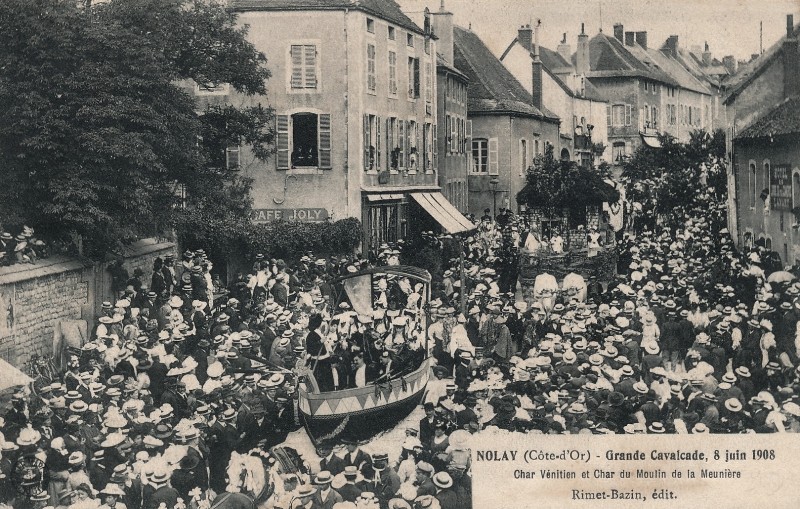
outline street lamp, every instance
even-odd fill
[[[497,187],[499,183],[499,179],[497,177],[493,177],[489,180],[489,184],[492,189],[493,201],[493,205],[492,212],[493,220],[496,220],[496,197]]]

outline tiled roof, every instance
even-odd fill
[[[680,85],[676,81],[655,64],[644,49],[637,45],[631,46],[626,46],[616,39],[601,32],[590,39],[590,71],[588,75],[591,78],[618,77],[637,77],[650,79],[674,86]]]
[[[783,43],[786,39],[785,34],[781,39],[768,48],[757,58],[745,64],[740,65],[736,73],[725,81],[728,91],[728,95],[724,101],[726,104],[737,97],[742,90],[761,74],[762,71],[767,68],[774,59],[782,54]],[[793,34],[796,36],[800,35],[800,24],[794,26]]]
[[[472,112],[495,113],[512,113],[557,120],[557,116],[545,109],[541,111],[532,105],[532,96],[525,89],[485,45],[478,36],[469,30],[456,26],[454,30],[454,58],[456,68],[469,77],[468,94],[468,110]]]
[[[787,99],[775,108],[756,121],[737,135],[735,139],[747,139],[796,134],[800,134],[800,97],[795,96]]]
[[[663,71],[676,81],[681,88],[703,94],[711,95],[711,91],[700,81],[687,70],[682,63],[663,52],[655,49],[649,48],[646,50],[637,46],[633,51],[646,52],[647,57]]]
[[[574,72],[574,64],[565,59],[557,52],[540,45],[540,58],[544,69],[559,86],[571,97],[580,97],[565,84],[563,79],[556,73],[568,68],[570,72]],[[584,95],[580,98],[601,102],[607,101],[590,81],[585,80]],[[502,61],[514,46],[519,44],[519,39],[514,39],[501,56]]]
[[[564,68],[571,68],[572,64],[563,58],[561,54],[546,47],[540,45],[540,59],[545,67],[555,72],[556,70]]]
[[[702,82],[715,87],[719,87],[722,78],[728,75],[727,68],[718,63],[711,66],[707,66],[703,64],[702,59],[690,51],[678,48],[677,61],[683,65],[694,77]],[[665,44],[660,50],[669,57],[670,53]]]
[[[390,22],[411,31],[422,34],[423,30],[403,13],[399,5],[393,0],[229,0],[228,7],[235,11],[284,10],[340,10],[349,9],[360,10]]]

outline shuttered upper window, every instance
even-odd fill
[[[369,93],[375,93],[377,88],[376,67],[376,47],[372,44],[367,44],[367,64],[366,68],[367,72],[367,88]]]
[[[312,44],[296,44],[290,46],[290,89],[317,89],[319,82],[319,76],[317,46]]]
[[[331,135],[331,115],[308,112],[300,112],[292,115],[276,115],[277,122],[276,153],[276,162],[278,170],[287,170],[291,168],[304,168],[311,167],[329,170],[332,166],[331,155],[332,140]]]

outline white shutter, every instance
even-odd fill
[[[398,123],[398,142],[397,146],[399,147],[398,164],[399,169],[404,169],[406,164],[405,162],[406,132],[405,126],[407,122],[399,118]]]
[[[370,170],[370,136],[369,115],[364,114],[364,134],[363,132],[364,140],[363,146],[364,150],[364,168],[366,171]]]
[[[626,126],[630,126],[632,122],[631,117],[632,119],[632,106],[630,105],[626,105],[625,108],[625,124]]]
[[[466,123],[466,138],[471,139],[472,137],[472,120],[467,120]]]
[[[305,60],[304,63],[304,82],[305,88],[317,88],[316,67],[316,45],[306,45],[304,53]]]
[[[489,175],[499,175],[499,163],[498,158],[499,154],[498,145],[498,138],[490,138],[488,141],[488,159],[489,161],[488,166],[488,171]]]
[[[290,50],[291,56],[291,88],[303,88],[303,46],[299,45],[292,45]]]
[[[276,118],[277,127],[276,154],[276,162],[278,170],[289,170],[289,115],[277,115]]]
[[[376,119],[376,160],[375,164],[376,170],[381,171],[383,168],[382,164],[381,151],[381,127],[382,119],[378,116]]]
[[[432,144],[433,158],[433,166],[432,168],[434,171],[438,170],[438,141],[437,126],[433,124],[431,128],[433,140]]]
[[[331,156],[331,114],[319,114],[319,146],[318,154],[319,156],[319,167],[325,169],[329,169],[332,167]]]

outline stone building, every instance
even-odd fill
[[[276,120],[276,153],[265,163],[256,160],[245,146],[231,148],[235,155],[233,166],[253,179],[254,221],[293,219],[309,221],[336,220],[349,217],[360,218],[364,227],[363,248],[369,250],[460,214],[441,195],[438,180],[436,46],[428,16],[422,28],[407,17],[393,0],[328,0],[230,0],[229,7],[239,15],[239,23],[249,27],[248,38],[267,58],[272,77],[267,82],[267,97],[245,98],[222,86],[212,91],[197,91],[199,95],[221,94],[227,102],[268,104],[274,109]],[[436,202],[447,217],[429,217],[431,199]]]
[[[544,153],[546,143],[559,147],[559,118],[544,106],[541,94],[530,94],[486,46],[476,34],[470,30],[455,26],[454,32],[455,49],[454,53],[455,67],[468,77],[467,104],[468,117],[471,122],[471,157],[468,181],[469,197],[469,211],[479,216],[486,209],[510,208],[517,211],[516,196],[525,184],[526,172],[536,155]]]
[[[541,65],[537,65],[534,56],[534,31],[529,24],[518,29],[518,35],[499,58],[529,93],[533,93],[533,82],[541,83],[543,103],[561,118],[560,130],[561,148],[555,153],[563,159],[569,159],[587,167],[609,159],[611,151],[608,147],[608,133],[606,117],[608,103],[584,74],[578,74],[572,62],[572,50],[564,37],[556,52],[539,44],[538,51]],[[585,51],[586,45],[581,43],[589,37],[583,31],[579,36],[579,46]],[[607,149],[595,155],[593,147],[603,145]]]
[[[800,32],[791,15],[787,17],[787,35],[773,47],[756,68],[733,89],[726,101],[733,122],[732,171],[729,175],[735,189],[735,198],[732,202],[732,214],[736,219],[734,233],[741,248],[747,248],[757,243],[778,253],[784,264],[793,264],[800,260],[800,142],[800,49],[798,41]]]

